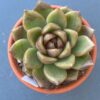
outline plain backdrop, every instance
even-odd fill
[[[94,69],[92,73],[86,81],[80,86],[74,90],[70,92],[62,94],[56,95],[47,95],[39,93],[36,92],[28,88],[21,83],[16,77],[12,71],[10,67],[7,55],[7,44],[10,32],[13,26],[20,17],[21,17],[24,10],[25,9],[33,9],[37,1],[35,0],[0,0],[0,100],[100,100],[100,59],[100,54],[99,50],[100,46],[100,0],[45,0],[46,2],[50,4],[61,5],[66,5],[74,9],[82,11],[81,12],[81,13],[88,21],[95,30],[95,34],[97,38],[98,53],[97,56],[97,62]]]

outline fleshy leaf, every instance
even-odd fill
[[[73,69],[77,70],[81,70],[88,67],[93,65],[93,62],[91,56],[88,54],[85,55],[80,57],[76,57],[76,61],[74,67],[73,65]]]
[[[42,15],[42,17],[43,15],[45,19],[48,15],[53,9],[52,7],[51,9],[51,6],[43,2],[38,2],[40,3],[37,3],[35,10],[36,11]]]
[[[71,70],[73,69],[67,71],[67,81],[76,81],[78,78],[79,71],[75,70]]]
[[[75,62],[75,56],[73,55],[71,55],[65,58],[61,59],[59,59],[55,64],[56,66],[63,69],[68,69],[72,68]]]
[[[42,67],[42,64],[39,60],[36,53],[37,53],[37,50],[34,48],[31,48],[27,49],[24,55],[23,62],[25,67],[29,69],[33,69]]]
[[[32,75],[32,70],[27,68],[24,66],[22,68],[22,72],[24,72],[27,76],[31,77]]]
[[[44,64],[51,64],[57,61],[57,59],[55,58],[44,55],[38,51],[37,54],[38,57],[40,61]]]
[[[49,49],[54,49],[55,47],[54,43],[51,41],[47,44],[46,48],[47,47]]]
[[[61,29],[60,26],[59,26],[54,23],[48,23],[43,29],[42,34],[44,34],[57,30]]]
[[[46,54],[46,50],[43,43],[43,36],[39,37],[39,38],[36,43],[36,47],[41,53]]]
[[[82,35],[78,37],[78,40],[75,47],[72,49],[72,51],[75,55],[76,56],[82,56],[86,54],[92,50],[94,46],[94,44],[87,36],[83,35]]]
[[[57,38],[57,48],[63,48],[64,46],[64,45],[61,39],[59,38]]]
[[[79,13],[75,11],[71,11],[65,14],[65,15],[67,19],[67,28],[72,29],[78,32],[80,31],[82,24],[82,23]]]
[[[29,31],[28,29],[27,36],[27,37],[29,41],[32,46],[35,46],[35,44],[37,40],[41,34],[41,28],[37,27],[30,29]]]
[[[67,35],[67,37],[71,44],[72,49],[76,44],[78,37],[78,33],[76,31],[69,29],[65,29],[65,31]]]
[[[67,36],[65,32],[60,30],[55,31],[53,33],[59,37],[60,37],[60,38],[63,42],[64,43],[68,42],[67,41]]]
[[[15,41],[23,38],[27,38],[27,34],[23,27],[24,26],[19,26],[15,28],[12,30],[13,37]]]
[[[61,53],[62,49],[58,49],[54,48],[56,49],[47,49],[48,55],[52,57],[56,57]]]
[[[54,23],[58,25],[63,29],[67,26],[67,21],[65,16],[63,12],[63,11],[58,8],[56,9],[51,12],[50,13],[47,18],[47,23]]]
[[[95,30],[90,27],[85,25],[82,25],[82,27],[79,33],[79,35],[85,35],[91,38],[93,35],[94,31]]]
[[[44,65],[44,73],[47,79],[52,83],[56,85],[58,85],[65,81],[67,77],[67,73],[66,70],[62,69],[61,69],[57,67],[53,64],[48,64],[50,65]]]
[[[67,42],[64,49],[60,55],[59,54],[59,58],[63,58],[69,56],[71,53],[71,47],[70,42]]]
[[[28,30],[35,27],[39,27],[43,28],[45,26],[46,22],[43,16],[38,13],[38,12],[31,10],[27,10],[24,12],[23,19],[23,25],[25,30]]]
[[[30,47],[31,47],[27,39],[20,39],[18,40],[14,43],[10,49],[10,51],[16,59],[22,61],[23,59],[24,54],[26,50]]]
[[[44,38],[44,44],[46,44],[52,39],[56,37],[56,35],[54,34],[49,33],[45,35]]]
[[[72,11],[73,10],[66,6],[63,7],[60,7],[61,10],[65,13],[70,12],[68,11]]]
[[[39,87],[48,88],[49,88],[51,83],[49,82],[45,76],[43,71],[43,67],[37,69],[34,69],[32,72],[33,78],[35,79],[39,86]]]

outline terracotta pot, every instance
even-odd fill
[[[86,72],[86,74],[81,77],[76,81],[72,83],[71,83],[68,85],[60,88],[47,90],[42,88],[36,87],[22,80],[23,74],[19,68],[17,62],[13,57],[11,53],[9,51],[10,48],[14,42],[13,40],[12,33],[10,33],[10,36],[8,42],[8,57],[10,65],[15,74],[22,83],[23,83],[28,87],[36,91],[47,94],[59,94],[70,91],[74,89],[83,83],[88,77],[92,71],[94,67],[95,66],[90,66]],[[94,34],[92,38],[92,39],[95,45],[95,46],[92,51],[91,54],[94,64],[95,64],[96,60],[97,49],[96,38]],[[17,23],[16,23],[14,27],[17,27],[22,24],[22,19],[23,18],[19,19]],[[90,26],[87,21],[83,18],[82,19],[83,24],[88,25],[86,26]],[[51,6],[54,8],[58,8],[61,6]]]

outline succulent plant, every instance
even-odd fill
[[[81,71],[93,64],[90,53],[94,46],[94,44],[91,39],[94,30],[91,28],[87,26],[82,24],[82,17],[79,12],[71,9],[67,7],[53,8],[49,5],[43,2],[39,2],[34,10],[25,10],[22,19],[22,25],[18,26],[18,27],[13,29],[12,34],[13,34],[13,38],[15,41],[10,50],[10,51],[16,60],[20,60],[23,64],[24,65],[22,71],[29,76],[32,76],[36,81],[40,87],[48,88],[52,84],[57,86],[61,84],[65,81],[74,81],[78,79],[80,70]]]

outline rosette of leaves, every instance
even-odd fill
[[[22,25],[18,26],[18,27],[13,29],[12,33],[15,41],[10,50],[16,60],[20,60],[23,64],[24,66],[22,71],[26,74],[33,77],[36,81],[40,87],[49,88],[50,84],[59,85],[63,83],[65,81],[74,81],[78,79],[80,70],[81,71],[93,64],[90,53],[94,46],[94,44],[91,39],[93,33],[93,29],[87,26],[82,24],[81,14],[77,11],[72,10],[67,7],[53,8],[49,5],[42,2],[39,2],[34,10],[25,10],[22,19]]]

